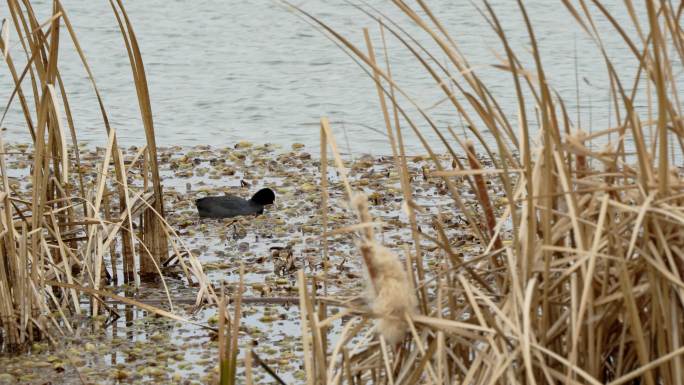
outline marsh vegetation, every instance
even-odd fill
[[[36,20],[29,1],[9,0],[9,10],[28,65],[15,69],[4,26],[1,50],[16,86],[11,102],[20,103],[33,143],[6,145],[0,140],[3,214],[0,218],[0,336],[4,350],[50,359],[2,358],[9,370],[0,380],[37,382],[57,372],[74,383],[144,381],[247,383],[278,381],[334,384],[493,383],[676,384],[684,377],[683,308],[684,240],[684,131],[679,94],[684,56],[683,5],[666,1],[624,2],[633,25],[619,24],[600,1],[558,2],[602,52],[610,90],[610,127],[583,127],[547,79],[542,50],[523,2],[519,1],[519,15],[499,15],[487,1],[478,4],[481,14],[500,39],[496,69],[508,74],[518,113],[507,115],[489,87],[459,50],[458,40],[424,2],[392,1],[423,37],[417,38],[392,19],[368,6],[358,6],[372,24],[359,43],[350,41],[320,18],[292,5],[294,12],[328,37],[360,66],[378,90],[367,102],[379,104],[392,154],[385,157],[353,157],[340,152],[332,126],[325,117],[320,121],[320,151],[295,144],[290,148],[241,142],[229,147],[157,147],[142,54],[121,1],[110,0],[126,45],[147,143],[122,150],[98,92],[107,146],[97,149],[81,148],[59,72],[58,53],[66,35],[81,58],[94,90],[98,90],[65,10],[57,0],[50,20]],[[389,41],[404,48],[436,84],[461,127],[438,125],[393,75]],[[277,202],[260,217],[199,221],[193,210],[193,199],[222,192],[246,196],[266,185],[276,190]],[[628,79],[620,75],[602,43],[604,34],[618,34],[637,62]],[[517,53],[499,17],[522,17],[530,49]],[[406,153],[408,132],[422,144],[424,154]],[[598,30],[596,19],[607,21],[613,29]],[[438,146],[424,138],[426,130],[439,139]]]

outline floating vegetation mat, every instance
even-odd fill
[[[333,294],[338,298],[359,301],[364,289],[362,261],[356,247],[357,238],[352,232],[333,232],[358,223],[355,212],[348,207],[343,186],[333,166],[328,173],[328,227],[331,232],[328,242],[329,260],[323,258],[322,243],[320,162],[301,145],[295,144],[289,149],[266,144],[239,143],[230,148],[215,148],[207,146],[158,148],[166,217],[193,254],[199,258],[213,286],[231,295],[236,290],[241,262],[246,270],[239,340],[240,358],[250,348],[286,382],[300,382],[304,376],[296,270],[303,269],[309,277],[316,277],[319,294]],[[0,383],[42,384],[47,383],[211,383],[218,380],[217,337],[214,331],[157,316],[135,307],[108,301],[119,314],[119,318],[72,319],[74,335],[64,339],[55,347],[36,342],[26,356],[0,356]],[[399,252],[412,242],[397,175],[392,158],[366,156],[344,157],[352,186],[367,193],[372,217],[381,222],[382,244]],[[430,177],[432,162],[423,156],[412,156],[408,162],[416,199],[426,210],[417,215],[422,233],[436,237],[431,220],[439,212],[449,235],[465,258],[483,252],[466,230],[465,220],[453,209],[442,179]],[[199,219],[194,204],[195,199],[211,195],[235,194],[247,198],[262,187],[271,187],[276,193],[276,203],[261,216],[226,219]],[[196,289],[189,286],[180,264],[173,258],[164,262],[164,275],[177,312],[200,324],[217,325],[216,307],[195,307]],[[143,284],[137,291],[126,285],[109,285],[105,290],[168,310],[168,303],[162,285]],[[27,188],[31,151],[26,145],[10,145],[7,151],[12,154],[10,167],[15,187],[19,190]],[[86,183],[95,183],[97,164],[105,149],[80,150]],[[443,254],[434,243],[424,241],[425,263],[439,270]],[[254,381],[271,384],[273,379],[255,365]],[[146,183],[142,175],[132,172],[128,182],[134,188]],[[140,149],[131,146],[124,154],[126,165],[130,164]],[[464,183],[462,195],[474,204],[475,196]],[[341,326],[335,323],[330,334],[332,344]],[[490,190],[502,194],[495,185]]]

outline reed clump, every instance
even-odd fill
[[[680,9],[665,1],[647,1],[639,6],[625,2],[632,26],[621,25],[600,2],[592,2],[593,8],[561,0],[569,15],[596,42],[610,80],[613,127],[592,127],[591,133],[583,132],[569,116],[565,103],[547,80],[542,58],[550,54],[539,49],[533,24],[522,1],[517,2],[528,35],[532,67],[523,67],[521,55],[514,51],[493,7],[483,0],[481,12],[501,41],[500,63],[494,66],[510,74],[512,92],[517,98],[518,114],[509,117],[459,50],[456,40],[422,0],[412,5],[396,0],[392,2],[439,50],[432,53],[395,21],[369,8],[360,7],[378,26],[383,45],[388,37],[410,52],[454,108],[454,115],[464,121],[476,146],[450,128],[438,126],[392,75],[387,49],[382,49],[386,60],[381,65],[366,33],[366,50],[354,44],[324,22],[300,9],[300,13],[350,54],[377,85],[380,104],[401,181],[413,243],[407,245],[408,281],[415,281],[416,311],[405,311],[405,323],[391,340],[399,341],[407,329],[411,337],[392,347],[366,332],[369,318],[378,317],[384,322],[384,311],[328,297],[324,302],[305,289],[300,292],[307,314],[322,315],[317,309],[334,304],[343,310],[329,317],[310,317],[303,330],[305,349],[312,347],[307,363],[308,383],[406,383],[522,384],[549,383],[597,384],[606,383],[677,384],[684,378],[684,280],[684,179],[681,165],[684,148],[684,120],[680,109],[678,72],[684,61],[684,38]],[[440,179],[453,201],[453,209],[465,218],[477,253],[463,253],[442,220],[442,212],[432,210],[431,231],[418,231],[416,212],[429,212],[413,201],[404,148],[405,130],[410,130],[421,142],[436,168],[427,177]],[[621,78],[601,41],[601,34],[618,33],[636,59],[629,83]],[[372,230],[362,215],[360,252],[370,271],[370,286],[384,272],[395,278],[396,259],[388,265],[374,266],[367,256],[379,251],[366,243]],[[458,166],[453,168],[441,159],[421,131],[421,126],[430,128]],[[326,350],[325,326],[347,314],[335,346]],[[428,254],[425,245],[435,245],[440,265],[423,263]],[[466,208],[463,190],[470,188],[478,199],[475,208]],[[604,18],[614,30],[599,31],[595,19]],[[635,107],[637,100],[648,100],[648,113],[639,112]],[[338,157],[328,126],[324,138]],[[503,191],[503,199],[492,199],[494,186]],[[639,14],[648,15],[647,23],[640,22]],[[633,36],[624,31],[628,26],[637,33]],[[363,212],[362,202],[352,201]]]
[[[19,103],[31,143],[29,183],[20,188],[9,180],[16,171],[8,167],[10,156],[0,135],[0,210],[0,350],[20,351],[34,341],[44,338],[54,341],[72,330],[70,316],[83,313],[116,315],[116,311],[102,300],[107,297],[176,319],[183,319],[170,312],[115,295],[104,289],[108,282],[116,284],[120,272],[129,288],[135,288],[141,279],[163,280],[160,267],[171,250],[179,258],[190,283],[199,283],[201,296],[213,294],[200,265],[190,254],[180,254],[185,248],[165,221],[150,101],[144,67],[134,31],[121,1],[110,0],[129,57],[146,138],[138,153],[126,164],[117,141],[116,129],[110,125],[106,108],[65,8],[58,0],[52,1],[52,12],[47,20],[38,20],[30,1],[7,0],[11,22],[3,23],[0,45],[7,71],[14,83],[14,88],[2,114],[3,121],[11,103]],[[97,165],[95,180],[89,180],[87,169],[80,159],[78,133],[69,103],[69,93],[61,77],[58,54],[66,36],[80,58],[100,108],[106,145]],[[129,186],[128,181],[135,171],[143,175],[143,186]],[[17,36],[17,44],[9,43],[10,27]],[[88,295],[90,302],[82,302],[84,293]]]

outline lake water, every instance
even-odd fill
[[[343,51],[286,6],[276,0],[232,1],[206,0],[147,0],[125,2],[140,43],[148,76],[158,143],[162,145],[231,145],[242,140],[283,144],[302,142],[315,152],[319,142],[319,118],[328,115],[344,152],[390,154],[374,83]],[[605,65],[594,43],[582,32],[560,1],[530,0],[525,3],[536,30],[549,80],[565,101],[573,121],[589,131],[616,124],[610,117],[608,82]],[[100,87],[109,116],[123,144],[139,144],[145,140],[124,45],[108,1],[63,0]],[[500,43],[477,9],[466,1],[435,1],[432,6],[478,74],[490,88],[515,123],[517,106],[511,75],[491,65],[500,63],[496,56],[504,54]],[[395,79],[422,107],[426,108],[442,130],[448,125],[463,133],[462,120],[449,103],[438,103],[445,97],[415,59],[393,39],[389,39],[389,53]],[[59,64],[70,96],[80,140],[98,144],[106,140],[100,114],[91,87],[64,30]],[[298,1],[302,7],[343,33],[354,43],[364,48],[362,28],[370,28],[376,48],[381,47],[377,23],[344,1]],[[526,63],[531,63],[527,33],[515,0],[491,0],[515,49]],[[635,60],[606,20],[598,15],[595,19],[612,58],[630,88]],[[15,142],[28,140],[17,102],[3,124],[7,129],[5,137]],[[621,0],[602,1],[632,36],[636,37]],[[391,2],[372,0],[370,4],[392,19],[405,23],[406,19]],[[4,105],[13,85],[5,69],[0,77],[0,99]],[[410,26],[408,30],[434,50],[439,61],[446,62],[446,56],[435,48],[425,34]],[[52,1],[31,1],[42,20],[46,20]],[[11,54],[20,64],[22,56],[15,31],[11,31]],[[413,114],[432,143],[438,143],[424,121]],[[414,136],[407,140],[410,151],[423,152]],[[7,4],[0,5],[0,17],[8,18]],[[577,84],[582,97],[579,106],[576,98]],[[637,106],[645,112],[645,102]]]

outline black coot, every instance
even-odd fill
[[[196,204],[200,218],[228,218],[243,215],[258,215],[262,214],[264,210],[264,206],[272,204],[275,199],[275,194],[270,188],[264,188],[255,193],[251,199],[246,200],[237,196],[231,195],[201,198],[196,200]]]

